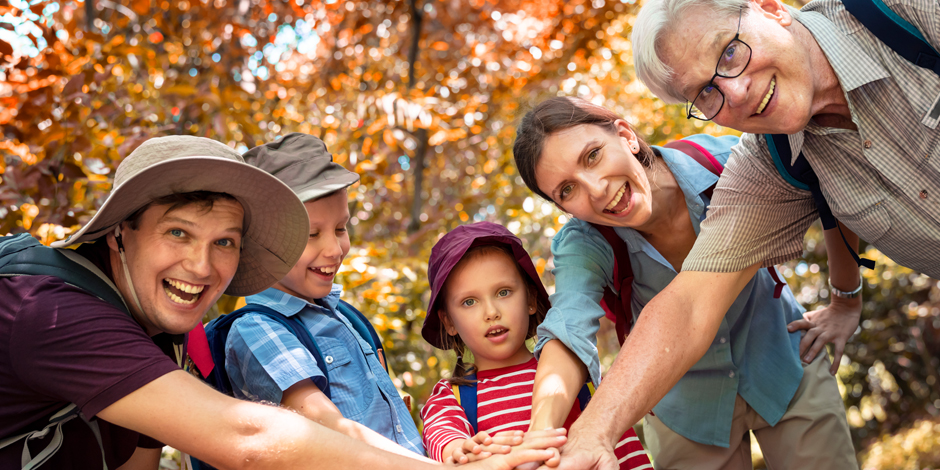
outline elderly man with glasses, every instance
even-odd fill
[[[884,0],[883,14],[908,22],[907,32],[919,37],[926,51],[917,66],[886,44],[847,10],[860,0],[817,0],[798,11],[775,0],[650,0],[644,4],[633,29],[633,50],[638,77],[659,97],[670,103],[688,103],[689,118],[703,119],[746,132],[725,168],[697,242],[674,281],[645,307],[643,313],[588,409],[569,431],[569,442],[562,451],[562,468],[615,468],[610,461],[612,441],[647,412],[706,351],[726,310],[756,269],[802,256],[804,232],[819,216],[811,191],[794,186],[775,164],[765,135],[781,135],[793,154],[780,156],[786,162],[802,154],[818,178],[819,194],[850,239],[852,231],[900,264],[940,280],[940,81],[936,50],[940,49],[940,5],[937,0]],[[812,324],[834,341],[843,343],[857,328],[858,315],[842,316],[831,311],[813,318]],[[862,279],[856,278],[848,284],[832,281],[832,295],[857,301]]]

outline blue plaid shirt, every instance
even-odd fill
[[[313,337],[322,354],[325,364],[319,364],[299,340],[281,325],[260,315],[246,315],[234,322],[226,342],[225,370],[231,381],[236,397],[259,401],[281,402],[283,391],[302,380],[311,379],[322,389],[326,380],[323,367],[329,372],[331,399],[345,418],[358,422],[417,454],[425,455],[420,435],[411,416],[387,373],[369,343],[359,335],[345,317],[336,310],[342,291],[341,285],[335,285],[328,296],[312,304],[273,288],[246,298],[247,303],[266,306],[288,317],[298,315]]]

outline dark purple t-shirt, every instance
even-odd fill
[[[22,276],[0,279],[0,419],[0,439],[42,428],[51,415],[70,403],[75,403],[86,417],[91,418],[121,398],[163,375],[179,368],[126,313],[87,293],[50,276]],[[88,425],[80,419],[74,419],[65,425],[62,447],[44,467],[59,469],[101,469],[101,450]],[[154,447],[160,444],[137,433],[96,418],[101,431],[108,467],[116,468],[129,458],[137,446]],[[79,251],[110,276],[105,243],[84,247]],[[0,450],[0,469],[19,468],[23,445],[19,442]],[[44,448],[46,441],[33,441],[29,448],[33,457]]]

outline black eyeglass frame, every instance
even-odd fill
[[[752,50],[749,45],[739,38],[741,22],[744,6],[739,9],[739,20],[736,33],[733,39],[723,48],[720,56],[715,68],[715,73],[707,85],[703,87],[692,101],[687,104],[687,119],[695,119],[703,121],[710,121],[719,113],[723,107],[725,101],[725,97],[719,86],[714,83],[715,78],[721,77],[724,78],[735,78],[743,74],[749,64],[752,54]],[[746,47],[748,55],[747,60],[744,65],[738,73],[733,75],[722,75],[718,70],[721,65],[723,55],[736,41]],[[698,116],[694,115],[692,111],[695,107],[695,103],[708,86],[713,86],[721,97],[721,103],[715,113],[711,117]]]

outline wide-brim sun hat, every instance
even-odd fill
[[[309,233],[309,223],[305,207],[290,188],[271,175],[246,163],[240,154],[226,145],[210,139],[190,136],[170,136],[148,139],[124,159],[116,170],[112,190],[92,219],[66,240],[53,243],[52,247],[62,247],[95,240],[109,233],[113,227],[156,199],[178,193],[205,191],[230,194],[244,209],[244,234],[238,268],[225,293],[234,296],[245,296],[260,292],[274,284],[290,271],[303,252]]]
[[[536,294],[546,306],[550,304],[548,294],[528,253],[524,248],[520,239],[503,226],[495,223],[485,221],[457,227],[443,236],[432,249],[428,269],[428,275],[431,291],[429,304],[421,332],[423,338],[432,345],[441,349],[449,349],[443,338],[443,330],[438,305],[438,297],[450,273],[468,251],[477,246],[500,245],[509,247],[515,260],[536,287]]]

